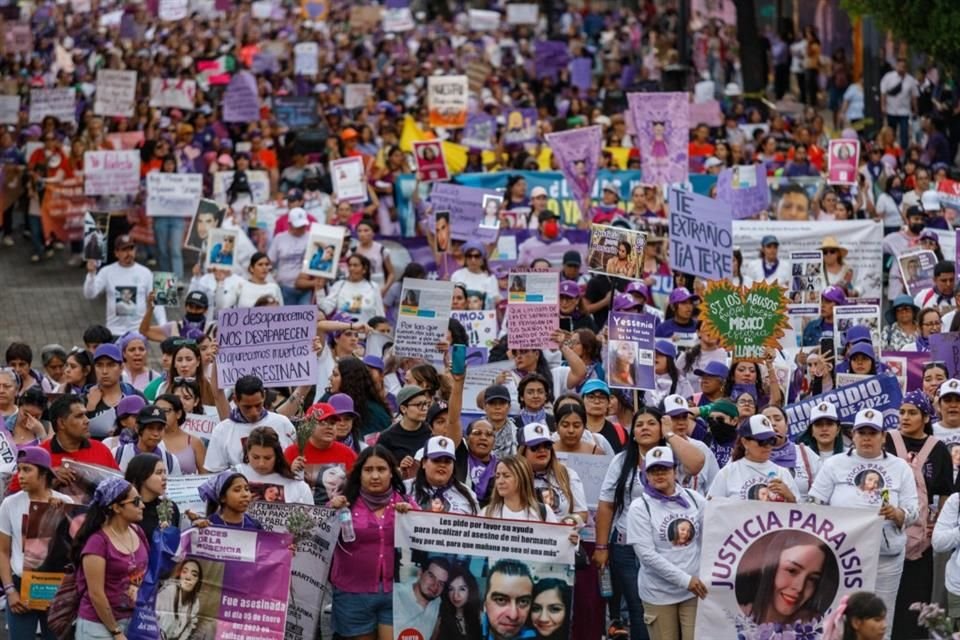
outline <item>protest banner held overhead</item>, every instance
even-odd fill
[[[647,234],[620,227],[594,224],[591,227],[589,252],[587,256],[587,268],[592,272],[627,279],[637,280],[643,278],[643,260]]]
[[[508,301],[507,308],[508,346],[512,349],[533,349],[554,348],[553,333],[559,329],[559,282],[558,273],[554,271],[512,270],[508,277]]]
[[[615,312],[610,315],[608,327],[609,335],[607,366],[607,383],[612,388],[619,388],[652,390],[656,388],[654,364],[654,350],[656,318],[652,314],[644,313],[619,313]]]
[[[125,71],[106,69],[98,69],[97,76],[94,109],[94,113],[101,116],[124,117],[133,116],[136,99],[137,75],[136,71]]]
[[[189,217],[193,216],[203,195],[202,175],[198,174],[187,174],[152,172],[147,175],[147,199],[146,210],[148,216],[158,216]]]
[[[576,200],[582,201],[591,194],[597,173],[597,162],[602,144],[602,131],[600,126],[594,126],[547,134],[546,139],[559,163],[562,172]]]
[[[873,408],[883,413],[884,429],[895,429],[899,423],[899,410],[903,396],[897,377],[888,373],[872,376],[866,380],[834,389],[825,393],[790,404],[785,407],[790,436],[793,440],[807,429],[812,409],[825,401],[834,404],[838,411],[841,424],[852,424],[857,411],[866,408]]]
[[[686,183],[688,171],[688,143],[689,101],[686,93],[631,93],[627,96],[630,108],[629,113],[638,142],[645,182],[655,184]]]
[[[752,217],[766,210],[770,203],[770,191],[767,184],[766,174],[762,165],[742,165],[722,170],[717,180],[717,199],[730,204],[733,219],[740,219]]]
[[[435,281],[410,278],[404,278],[395,333],[395,342],[394,349],[398,356],[409,357],[431,358],[437,351],[437,344],[445,339],[449,320],[453,286],[453,282]]]
[[[257,375],[267,387],[312,384],[316,377],[316,361],[312,349],[316,330],[317,308],[308,306],[289,306],[276,308],[264,307],[220,311],[218,318],[219,327],[217,360],[218,380],[221,388],[233,387],[237,379],[245,375]]]
[[[467,117],[467,102],[469,94],[467,75],[445,76],[435,76],[431,75],[428,79],[428,90],[429,120],[431,126],[450,128],[462,128],[466,125]]]
[[[872,591],[876,580],[882,522],[870,509],[844,509],[813,505],[716,498],[708,502],[703,521],[700,579],[707,585],[707,597],[698,603],[696,629],[710,629],[720,638],[805,637],[820,640],[827,616],[835,611],[844,596],[859,591]],[[774,577],[789,570],[789,550],[798,547],[808,548],[821,571],[813,589],[785,618],[775,606]]]

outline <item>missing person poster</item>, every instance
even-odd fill
[[[498,334],[497,310],[484,310],[476,309],[464,311],[452,311],[451,316],[462,324],[467,332],[468,346],[491,349],[497,344]],[[470,299],[468,291],[468,304]]]
[[[708,502],[704,518],[703,544],[699,577],[707,586],[708,596],[697,605],[696,629],[712,629],[712,636],[719,638],[822,638],[824,619],[835,611],[843,596],[859,591],[870,591],[874,588],[883,521],[871,509],[845,509],[809,504],[794,504],[720,498]],[[780,576],[786,573],[820,577],[797,590],[781,585]]]
[[[241,376],[257,375],[266,387],[295,386],[313,383],[316,379],[317,360],[312,349],[318,312],[315,306],[300,306],[266,307],[221,310],[218,316],[219,327],[217,361],[218,382],[221,389],[232,387]]]
[[[304,256],[302,271],[307,274],[331,280],[335,279],[339,263],[340,255],[344,242],[344,236],[345,228],[325,224],[313,223],[309,229],[310,238]]]
[[[70,554],[74,537],[84,522],[87,509],[86,505],[42,502],[31,502],[22,528],[23,552],[23,572],[21,577],[20,594],[21,603],[29,609],[47,611],[71,561]]]
[[[312,640],[319,636],[322,603],[328,596],[328,577],[334,550],[339,534],[339,525],[335,510],[309,505],[260,502],[251,503],[249,514],[261,523],[266,531],[293,534],[296,550],[291,579],[291,597],[287,611],[285,639],[290,640]]]
[[[209,270],[218,269],[232,272],[236,263],[235,256],[237,247],[239,230],[235,229],[216,228],[209,232],[210,240],[207,245],[205,264]]]
[[[76,504],[89,504],[97,487],[101,482],[110,478],[123,477],[123,474],[116,470],[90,463],[79,462],[65,458],[63,462],[63,467],[71,472],[73,477],[72,481],[68,484],[61,486],[58,490],[72,498]]]
[[[424,183],[436,181],[445,181],[450,179],[450,173],[447,167],[442,145],[440,141],[431,140],[413,142],[413,153],[415,161],[418,180]]]
[[[790,304],[817,304],[820,300],[820,294],[825,287],[825,279],[822,250],[812,250],[810,251],[790,251],[791,278],[788,296]]]
[[[612,388],[655,390],[654,350],[656,318],[652,314],[644,313],[628,313],[612,312],[608,324],[609,333],[607,367],[607,383]]]
[[[643,278],[644,260],[644,250],[646,242],[646,234],[641,232],[614,226],[594,224],[591,227],[589,248],[587,258],[587,267],[590,272],[627,279],[639,280]]]
[[[871,344],[875,355],[879,356],[881,343],[881,321],[880,306],[876,304],[849,304],[847,305],[837,305],[834,310],[835,336],[834,340],[835,352],[835,364],[844,361],[844,355],[846,344],[846,334],[853,326],[865,326],[870,330]]]
[[[397,514],[395,529],[396,557],[399,563],[393,591],[394,640],[465,637],[472,638],[570,638],[573,599],[575,546],[569,540],[571,526],[427,512]],[[458,605],[458,594],[464,594],[468,606]],[[458,622],[466,632],[458,634]]]
[[[508,348],[513,349],[542,349],[556,347],[551,336],[559,327],[559,274],[555,271],[514,270],[509,273],[507,316],[508,336]]]
[[[917,250],[900,255],[897,259],[904,286],[909,294],[915,297],[924,289],[934,287],[934,271],[937,261],[936,254],[930,250]]]
[[[402,290],[398,315],[396,324],[394,350],[397,356],[431,359],[438,355],[437,344],[446,338],[453,292],[453,282],[446,281],[405,278],[402,283]]]
[[[467,75],[449,75],[443,76],[429,75],[427,85],[428,92],[427,97],[429,113],[429,125],[433,127],[454,128],[462,128],[466,125],[468,109],[468,99],[469,95],[468,80]]]
[[[841,139],[829,140],[828,155],[828,183],[851,186],[856,184],[858,162],[860,154],[858,140]]]
[[[349,157],[330,161],[330,171],[334,193],[337,200],[354,203],[363,203],[367,198],[367,189],[363,159],[359,157]]]
[[[156,602],[157,622],[164,637],[231,638],[235,640],[281,640],[285,639],[286,617],[290,593],[292,553],[289,548],[292,540],[290,534],[251,530],[208,527],[201,529],[192,529],[184,535],[181,544],[185,552],[169,579],[160,584]]]
[[[153,276],[152,291],[154,295],[154,306],[163,306],[178,307],[180,303],[179,296],[178,279],[175,273],[169,272],[153,272]]]

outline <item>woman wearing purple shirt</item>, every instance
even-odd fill
[[[343,529],[334,554],[329,580],[334,587],[333,604],[333,625],[335,633],[342,637],[370,639],[393,637],[393,616],[392,597],[395,561],[394,542],[394,522],[397,515],[418,507],[405,496],[403,483],[394,457],[384,446],[374,445],[360,453],[347,480],[343,495],[335,497],[328,506],[335,509],[350,508],[354,533],[353,540],[345,540]]]

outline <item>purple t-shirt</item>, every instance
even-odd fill
[[[148,543],[141,529],[131,524],[141,543],[133,554],[125,554],[116,548],[102,529],[91,535],[84,546],[82,555],[97,555],[106,558],[104,582],[105,595],[111,607],[114,617],[119,621],[131,618],[136,602],[136,592],[142,582],[148,563]],[[77,570],[77,587],[80,598],[78,617],[86,621],[101,622],[90,599],[82,566]]]

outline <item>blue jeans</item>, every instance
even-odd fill
[[[639,562],[632,547],[627,545],[611,543],[609,547],[609,566],[612,571],[611,577],[614,592],[619,593],[626,603],[629,614],[630,640],[649,640],[649,634],[644,621],[644,610],[638,591],[638,584]],[[619,615],[614,616],[612,611],[611,617],[619,617]]]
[[[287,306],[302,305],[310,305],[314,293],[313,289],[299,289],[281,285],[280,287],[283,298],[283,304]]]
[[[906,150],[909,145],[909,116],[900,116],[886,115],[887,125],[897,131],[899,143],[902,149]]]
[[[36,255],[41,255],[44,253],[45,241],[43,232],[42,219],[39,215],[31,215],[27,214],[27,219],[31,236],[31,240],[33,247],[33,253]]]
[[[185,219],[176,217],[163,216],[152,219],[157,250],[158,270],[173,273],[182,281],[183,271],[182,248],[185,231]]]
[[[34,638],[39,624],[42,631],[40,637],[44,640],[56,640],[56,636],[47,628],[47,617],[46,612],[36,611],[31,610],[23,614],[19,614],[12,612],[8,606],[6,610],[6,620],[10,638]],[[19,594],[21,582],[20,576],[13,576],[13,583]]]

